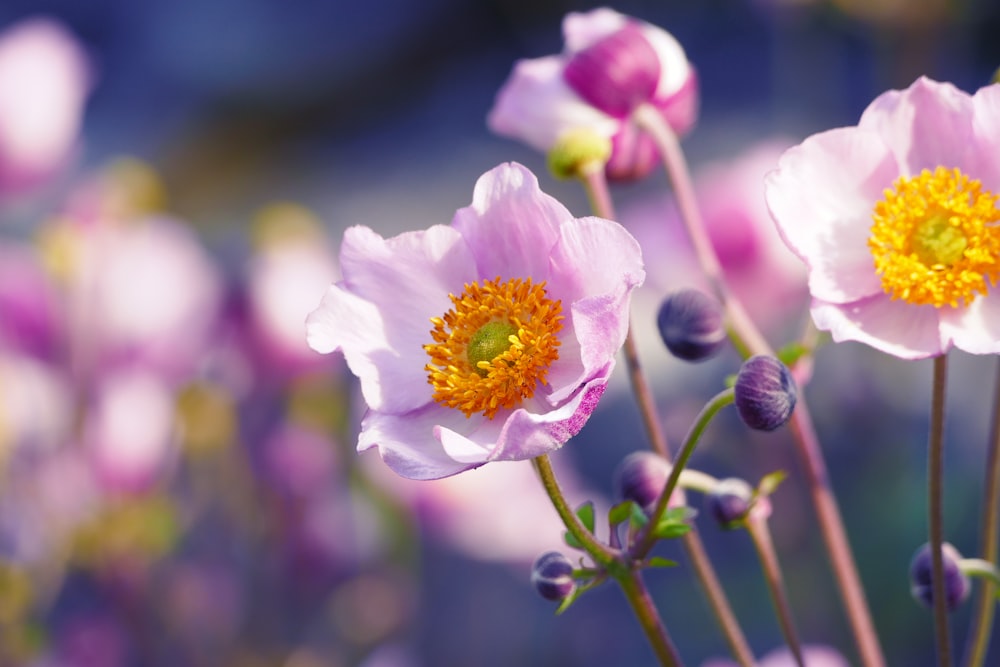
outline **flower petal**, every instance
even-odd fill
[[[384,239],[366,227],[352,227],[345,232],[341,255],[344,280],[328,289],[319,308],[307,318],[307,338],[311,347],[322,353],[342,349],[351,369],[361,380],[365,400],[372,409],[397,414],[417,408],[430,401],[432,392],[424,368],[428,358],[422,346],[430,341],[430,318],[444,314],[451,306],[448,294],[461,292],[463,285],[476,279],[472,256],[458,233],[449,227],[435,226],[425,231],[406,233],[390,239]]]
[[[916,175],[923,169],[934,170],[937,166],[966,168],[970,153],[972,109],[971,97],[949,83],[940,83],[921,76],[907,90],[886,92],[874,100],[864,112],[859,122],[859,128],[877,132],[895,156],[904,175]]]
[[[550,250],[559,238],[559,225],[574,218],[561,203],[541,191],[536,176],[520,164],[508,163],[499,166],[486,173],[476,183],[472,205],[459,210],[454,217],[453,227],[461,233],[475,258],[479,278],[490,279],[500,276],[505,279],[531,277],[536,283],[548,278]]]
[[[834,304],[814,300],[811,310],[814,321],[819,329],[830,331],[835,342],[850,340],[862,342],[882,351],[903,359],[919,359],[939,355],[947,350],[941,339],[938,311],[932,306],[915,306],[899,300],[891,300],[887,295],[881,294],[873,297],[845,304]]]
[[[765,178],[765,195],[768,206],[782,236],[795,253],[806,262],[809,269],[809,288],[815,298],[832,303],[846,303],[881,292],[881,283],[875,271],[872,257],[867,245],[874,206],[898,173],[893,156],[874,133],[854,128],[840,128],[812,136],[783,155],[776,170]]]
[[[942,334],[946,343],[972,354],[1000,354],[1000,289],[995,288],[988,296],[982,296],[976,299],[967,308],[942,308],[940,314]]]
[[[570,130],[589,129],[601,136],[612,137],[618,126],[618,121],[586,103],[568,86],[562,75],[564,61],[559,55],[518,61],[506,83],[500,90],[486,121],[490,130],[500,135],[520,140],[540,151],[547,152],[552,149],[561,135]]]
[[[624,15],[609,8],[600,8],[585,12],[571,12],[565,16],[562,26],[565,48],[568,53],[574,53],[584,49],[624,27],[629,19]]]
[[[571,305],[569,322],[561,338],[579,340],[579,360],[571,364],[568,348],[560,348],[560,362],[553,365],[548,379],[553,389],[549,399],[553,404],[564,400],[583,383],[588,381],[612,360],[624,341],[629,326],[629,304],[632,290],[643,283],[645,276],[639,243],[618,223],[591,216],[561,226],[559,241],[552,250],[549,288],[552,295]]]
[[[480,443],[492,444],[496,436],[475,438],[476,426],[490,426],[489,421],[479,415],[466,419],[461,411],[446,409],[434,403],[409,413],[398,415],[369,411],[362,422],[357,451],[363,451],[376,446],[385,463],[399,475],[412,479],[435,479],[450,476],[485,463],[492,448]],[[449,447],[445,447],[440,438],[440,432],[457,433],[464,430],[470,435],[462,443],[449,436]],[[483,452],[481,457],[474,456],[477,449]]]
[[[1000,155],[1000,84],[993,84],[979,90],[972,98],[973,114],[972,127],[973,137],[970,141],[971,145],[978,147],[977,154],[980,158],[977,164],[973,165],[970,157],[970,174],[981,180],[984,186],[995,194],[1000,194],[1000,161],[996,156]]]

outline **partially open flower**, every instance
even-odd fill
[[[949,611],[953,611],[968,597],[970,590],[970,583],[967,575],[963,573],[959,566],[961,555],[950,543],[944,542],[941,549],[944,565],[944,581],[946,606]],[[909,575],[911,584],[911,592],[915,599],[929,607],[933,607],[932,562],[931,546],[926,542],[916,553],[911,562]]]
[[[1000,85],[986,86],[971,96],[946,83],[920,78],[906,90],[885,92],[866,109],[857,126],[830,130],[813,136],[786,153],[766,181],[766,200],[785,242],[808,266],[813,318],[819,329],[830,331],[835,341],[856,340],[903,359],[917,359],[940,355],[955,347],[974,354],[1000,353],[1000,233],[1000,161]]]
[[[362,423],[358,449],[378,448],[384,460],[400,475],[421,479],[445,477],[495,460],[525,460],[558,448],[583,427],[603,393],[627,330],[630,295],[644,278],[639,246],[620,224],[597,218],[575,219],[560,203],[541,192],[534,174],[518,164],[504,164],[485,174],[476,185],[472,205],[457,212],[451,226],[437,226],[385,240],[364,226],[347,229],[341,251],[342,280],[329,288],[318,309],[306,320],[309,346],[323,353],[342,350],[352,372],[359,377],[368,412]]]
[[[737,376],[735,387],[735,403],[740,416],[749,427],[758,430],[769,431],[774,430],[786,423],[791,416],[797,401],[797,389],[793,378],[788,368],[777,358],[765,355],[757,355],[744,362]]]
[[[518,139],[544,152],[550,152],[564,134],[582,129],[590,130],[611,140],[613,148],[606,170],[609,178],[630,179],[643,177],[657,164],[658,154],[652,143],[630,120],[631,113],[644,104],[653,106],[677,133],[686,132],[694,124],[698,103],[697,84],[694,72],[680,44],[666,31],[603,7],[586,13],[569,13],[562,24],[566,47],[562,54],[517,62],[508,81],[500,91],[488,118],[489,127],[496,133]]]

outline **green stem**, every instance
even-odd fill
[[[617,579],[645,634],[660,664],[666,667],[680,667],[682,663],[676,649],[666,631],[661,618],[641,578],[640,572],[634,569],[629,569],[626,575]]]
[[[991,431],[988,447],[983,495],[980,534],[980,555],[982,559],[996,565],[998,556],[998,529],[1000,529],[1000,360],[998,362]],[[966,667],[983,667],[989,646],[992,627],[997,603],[995,599],[996,584],[988,580],[984,580],[977,593],[966,648],[967,659],[965,663]]]
[[[548,456],[544,454],[531,460],[548,496],[568,531],[584,548],[594,561],[606,569],[615,569],[618,563],[617,554],[608,547],[599,542],[591,532],[584,526],[566,500],[556,478]]]
[[[752,509],[745,525],[759,557],[767,585],[783,636],[790,651],[798,667],[804,667],[804,657],[792,617],[791,609],[784,584],[779,560],[773,544],[766,517],[758,516]]]
[[[929,541],[932,558],[932,589],[934,625],[939,667],[948,667],[952,664],[946,601],[945,597],[946,593],[942,547],[943,539],[943,443],[945,394],[947,370],[947,357],[943,354],[934,358],[931,413],[928,453],[928,515]]]
[[[714,416],[724,407],[732,403],[734,399],[734,390],[728,387],[711,399],[702,409],[689,430],[676,460],[672,467],[669,475],[645,529],[638,539],[633,552],[637,560],[645,557],[656,541],[655,530],[657,525],[667,509],[670,497],[677,486],[681,474],[694,451],[704,431]]]
[[[817,514],[819,528],[824,540],[848,619],[857,644],[863,667],[884,667],[885,662],[839,511],[829,481],[824,460],[805,400],[801,393],[790,424],[807,477],[809,489]],[[729,321],[728,328],[738,350],[743,354],[773,354],[765,339],[727,288],[721,266],[704,228],[686,161],[676,136],[654,108],[643,106],[633,113],[633,119],[649,134],[660,151],[677,200],[682,219],[694,246],[698,261],[724,306]]]
[[[755,661],[752,652],[735,616],[695,526],[680,539],[715,617],[732,652],[742,667],[753,667]],[[631,385],[653,450],[670,462],[669,446],[658,417],[654,399],[640,365],[631,325],[623,346]],[[595,213],[607,219],[617,219],[604,173],[603,165],[595,162],[581,169],[579,175]]]

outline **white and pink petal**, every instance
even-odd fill
[[[891,300],[885,293],[873,297],[846,304],[836,304],[814,301],[811,308],[813,320],[819,329],[829,331],[835,342],[858,341],[897,357],[905,359],[922,359],[938,355],[948,350],[941,337],[938,312],[933,306],[915,306],[899,300]]]

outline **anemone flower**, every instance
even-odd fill
[[[971,96],[948,84],[920,78],[906,90],[884,92],[865,110],[857,126],[830,130],[813,136],[786,152],[766,181],[766,200],[783,239],[808,267],[812,317],[820,329],[830,331],[835,341],[858,340],[889,354],[910,360],[940,355],[955,347],[974,354],[1000,353],[1000,292],[995,288],[1000,274],[1000,161],[1000,85],[987,86]]]
[[[642,178],[658,164],[658,153],[650,140],[629,117],[640,105],[652,105],[676,133],[684,133],[694,124],[698,104],[697,79],[682,47],[672,35],[656,26],[634,19],[607,8],[599,8],[586,13],[569,13],[563,21],[565,48],[562,54],[519,61],[499,93],[486,121],[493,132],[522,141],[543,152],[550,152],[568,133],[586,130],[612,141],[612,153],[606,168],[607,177],[618,180]]]
[[[438,225],[386,239],[365,226],[350,227],[344,234],[340,262],[343,278],[328,289],[318,309],[307,318],[307,340],[312,348],[323,353],[342,351],[351,370],[359,379],[368,411],[361,424],[358,450],[377,447],[386,463],[404,477],[425,479],[445,477],[492,461],[530,459],[558,448],[583,427],[601,397],[626,334],[631,293],[645,278],[637,242],[617,223],[594,217],[575,219],[559,202],[540,191],[536,177],[520,164],[504,164],[483,175],[476,184],[471,206],[458,210],[450,226]]]

